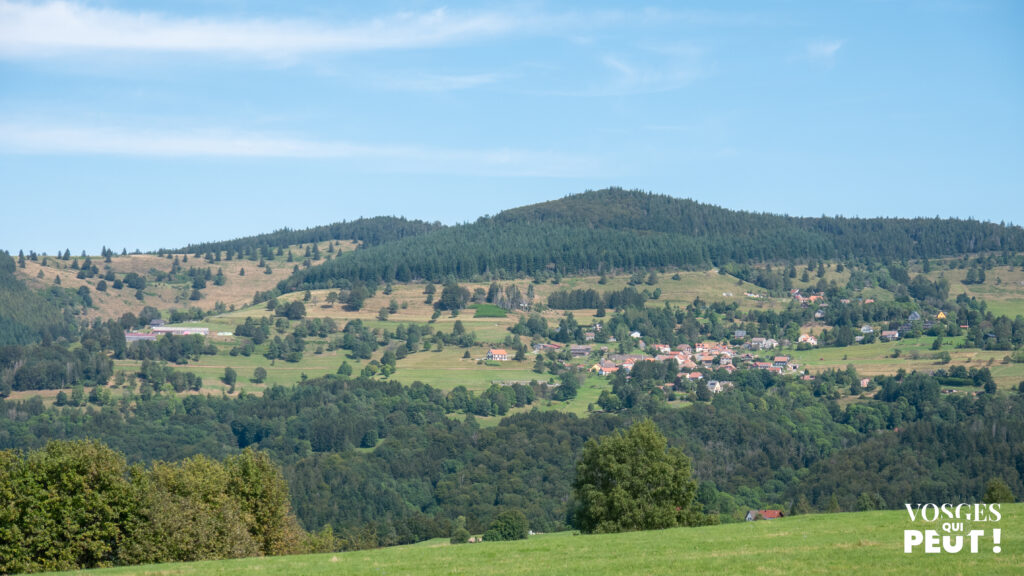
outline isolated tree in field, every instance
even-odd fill
[[[345,302],[345,309],[349,311],[357,311],[361,309],[365,301],[370,295],[366,287],[361,284],[355,286],[350,290]]]
[[[232,390],[237,380],[237,373],[234,369],[226,366],[223,379],[224,384],[229,386]]]
[[[546,370],[546,364],[543,356],[538,353],[534,364],[533,371],[539,374],[543,374]]]
[[[555,390],[551,397],[555,400],[562,401],[567,401],[571,400],[577,396],[578,391],[582,377],[570,370],[567,370],[560,375],[560,384]]]
[[[691,479],[690,460],[677,448],[667,448],[666,440],[652,420],[642,420],[625,431],[620,430],[596,440],[588,440],[576,469],[576,478],[573,483],[574,510],[573,525],[585,533],[603,533],[699,525],[708,523],[707,517],[702,514],[695,499],[696,483]]]
[[[441,296],[435,305],[435,309],[452,311],[462,309],[468,303],[470,296],[469,290],[459,285],[453,281],[445,284],[442,290]]]
[[[254,369],[253,377],[252,378],[252,382],[257,383],[262,383],[266,380],[267,374],[266,369],[260,366]]]
[[[283,315],[290,320],[300,320],[305,317],[306,313],[305,305],[301,302],[296,300],[289,303],[283,310]]]

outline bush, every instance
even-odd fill
[[[483,539],[486,541],[502,541],[526,539],[528,534],[528,522],[524,514],[519,510],[514,509],[504,511],[499,514],[484,534]]]
[[[450,542],[452,544],[462,544],[467,543],[470,537],[470,533],[465,526],[466,520],[464,516],[460,516],[456,519]]]

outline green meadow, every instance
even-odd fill
[[[827,369],[844,369],[851,363],[862,376],[892,375],[902,368],[908,372],[912,371],[931,372],[955,364],[979,368],[985,367],[989,368],[998,386],[1005,389],[1015,388],[1024,378],[1024,364],[1003,362],[1010,352],[1004,351],[956,348],[963,342],[963,338],[945,338],[939,351],[932,350],[933,336],[887,342],[876,342],[864,345],[853,345],[841,348],[817,348],[803,351],[779,352],[790,354],[795,362],[814,373]],[[935,356],[941,351],[949,352],[951,360],[949,364],[942,364]]]
[[[197,576],[266,575],[324,575],[403,574],[428,575],[466,574],[503,576],[518,575],[584,574],[591,576],[630,574],[663,575],[686,574],[889,574],[893,575],[1020,574],[1024,561],[1024,504],[1002,505],[1002,519],[997,523],[965,523],[964,530],[984,529],[977,554],[967,548],[957,553],[926,554],[921,546],[909,554],[904,552],[904,530],[942,529],[940,524],[911,523],[906,510],[812,515],[766,521],[607,535],[580,535],[567,532],[532,536],[525,541],[450,545],[446,540],[433,540],[413,545],[355,552],[129,567],[81,572],[90,576],[167,575]],[[1000,553],[993,552],[992,528],[1001,529]]]

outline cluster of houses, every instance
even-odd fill
[[[127,343],[139,341],[156,341],[160,335],[168,334],[179,336],[196,335],[209,336],[209,328],[201,327],[166,326],[163,320],[156,319],[151,322],[147,330],[143,331],[125,331],[125,339]]]
[[[824,299],[824,294],[819,292],[817,293],[812,293],[805,295],[801,293],[799,289],[794,289],[790,291],[791,298],[802,304],[807,305],[823,301]]]
[[[683,344],[673,348],[664,344],[655,344],[649,347],[655,354],[611,354],[592,365],[589,370],[594,373],[604,376],[622,371],[630,373],[638,362],[650,361],[657,362],[674,361],[678,367],[677,377],[691,381],[705,381],[707,373],[713,370],[720,370],[731,374],[741,367],[764,370],[781,374],[797,372],[800,366],[793,363],[791,357],[784,355],[774,356],[771,362],[764,361],[747,351],[738,350],[732,345],[715,342],[705,342],[692,346]],[[731,383],[711,380],[705,383],[712,392],[719,392],[731,386]]]

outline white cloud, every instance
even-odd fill
[[[836,53],[844,46],[844,41],[840,40],[833,40],[829,41],[823,41],[813,42],[807,45],[806,50],[808,57],[817,60],[832,61]]]
[[[352,52],[429,47],[505,33],[519,24],[512,16],[492,13],[454,15],[443,9],[420,13],[402,13],[347,25],[333,26],[307,20],[180,18],[152,12],[130,12],[91,7],[72,2],[58,1],[39,4],[29,4],[0,0],[0,57],[38,57],[90,50],[107,50],[236,54],[270,58],[278,58],[317,52]]]
[[[86,155],[173,158],[333,159],[358,161],[357,168],[417,173],[443,173],[524,176],[576,177],[593,173],[596,165],[584,158],[547,151],[537,152],[507,148],[487,149],[457,149],[428,146],[398,146],[363,144],[345,141],[320,141],[260,134],[246,134],[223,131],[200,131],[162,132],[128,130],[119,128],[42,126],[0,122],[0,153],[35,155]]]

